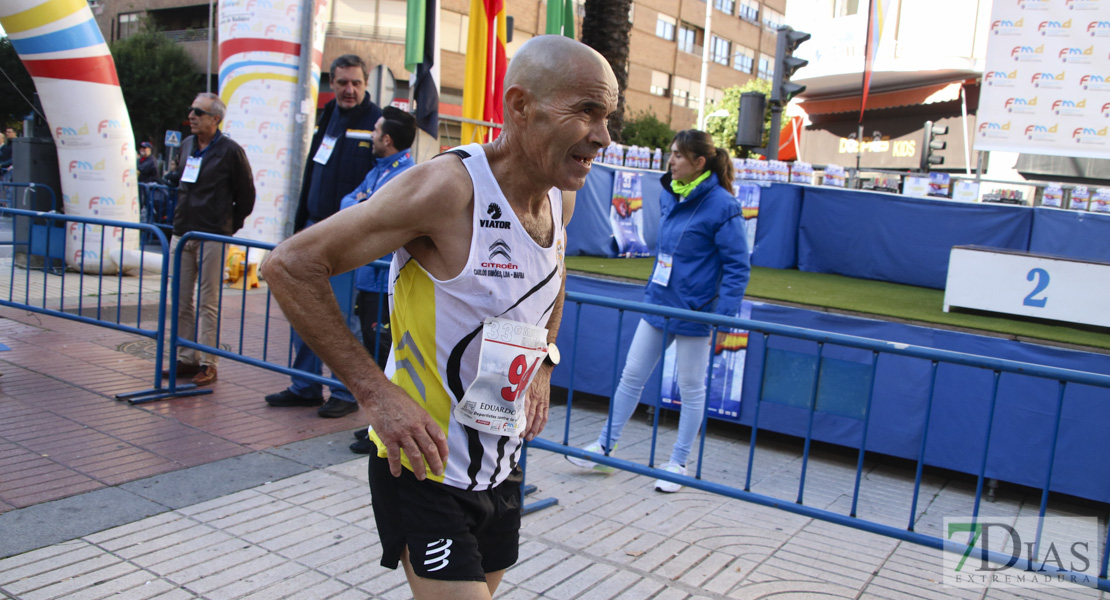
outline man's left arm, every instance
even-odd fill
[[[253,210],[256,194],[251,166],[243,149],[239,148],[231,155],[234,162],[232,172],[233,228],[235,232],[242,228],[246,219]]]
[[[540,368],[527,393],[526,402],[527,423],[524,432],[525,440],[530,441],[542,432],[548,422],[551,389],[550,380],[554,366],[545,362]],[[563,244],[564,252],[559,291],[546,326],[548,333],[547,341],[551,344],[556,343],[563,310],[567,273],[565,265],[566,228],[573,214],[575,198],[575,192],[563,191]]]

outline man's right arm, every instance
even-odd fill
[[[425,477],[425,460],[435,474],[442,474],[447,454],[447,439],[430,415],[401,389],[388,380],[359,341],[349,332],[328,281],[331,276],[362,266],[405,245],[415,244],[431,265],[460,264],[467,259],[442,251],[459,247],[459,231],[469,232],[469,227],[460,227],[460,218],[469,224],[472,187],[459,160],[446,156],[411,169],[375,193],[372,200],[345,210],[343,219],[327,219],[286,240],[273,251],[261,268],[272,292],[292,326],[353,393],[385,447],[393,475],[401,474],[400,451],[405,451],[418,479]]]

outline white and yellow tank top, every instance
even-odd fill
[[[431,415],[448,438],[449,456],[443,477],[429,474],[429,478],[462,489],[485,490],[504,481],[515,466],[523,440],[517,435],[497,435],[462,426],[451,413],[477,374],[484,319],[497,316],[546,328],[561,286],[565,235],[562,219],[562,194],[555,188],[547,194],[555,230],[550,247],[542,247],[524,230],[494,177],[480,143],[452,150],[462,158],[474,187],[473,231],[468,260],[461,273],[446,282],[432,277],[404,248],[394,253],[389,274],[389,297],[393,348],[385,373]],[[381,456],[385,457],[385,448],[371,431]],[[411,469],[408,457],[401,453],[404,466]]]

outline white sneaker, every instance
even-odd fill
[[[565,458],[572,464],[581,468],[592,469],[599,472],[608,473],[614,472],[615,468],[605,465],[599,464],[589,460],[566,455]],[[581,449],[585,451],[600,454],[604,454],[604,449],[599,443],[595,442]],[[616,444],[613,449],[615,452]]]
[[[679,484],[660,479],[655,482],[655,490],[660,492],[669,493],[674,493],[679,491],[683,486]],[[681,475],[686,475],[686,468],[673,462],[669,462],[661,468],[662,470]]]

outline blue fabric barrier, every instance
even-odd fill
[[[1038,208],[1033,211],[1034,215],[1028,251],[1035,253],[1054,255],[1110,263],[1110,214],[1104,214],[1048,208]]]
[[[609,221],[614,175],[615,170],[633,170],[642,174],[644,241],[654,251],[657,239],[660,213],[659,196],[662,189],[658,182],[663,172],[644,170],[626,169],[595,163],[587,177],[585,186],[577,192],[573,218],[567,228],[568,245],[566,253],[569,256],[586,255],[612,258],[617,256],[617,248]]]
[[[792,269],[797,267],[797,233],[802,204],[804,186],[793,184],[772,184],[761,188],[760,206],[752,260],[754,266],[782,269]]]
[[[750,316],[754,320],[1098,373],[1110,373],[1110,356],[1067,350],[969,334],[757,303]],[[1053,429],[1058,383],[1037,378],[1008,374],[1001,376],[998,409],[989,448],[987,477],[1040,488]],[[927,429],[926,464],[972,474],[978,473],[993,379],[991,371],[943,363],[938,369],[935,398]],[[1110,495],[1110,462],[1090,459],[1110,454],[1110,439],[1102,431],[1110,418],[1110,393],[1106,390],[1071,383],[1066,390],[1051,490],[1102,501]],[[867,450],[916,461],[929,396],[931,364],[928,360],[883,354],[876,368]],[[566,305],[558,342],[566,357],[573,358],[575,390],[609,397],[640,315],[628,312],[623,316],[620,339],[614,339],[617,326],[613,311],[584,305],[580,313],[575,305]],[[814,439],[855,448],[863,438],[867,386],[871,376],[871,352],[826,345],[814,424]],[[759,419],[759,428],[802,437],[807,430],[809,394],[816,371],[816,344],[772,336]],[[762,364],[763,335],[753,334],[749,339],[739,423],[753,425]],[[643,286],[574,276],[568,279],[567,290],[629,300],[641,300]],[[657,374],[652,375],[640,401],[654,405],[658,396]],[[552,383],[567,388],[570,384],[570,369],[555,369]],[[572,340],[579,318],[577,344]]]
[[[798,232],[798,268],[804,271],[828,273],[941,289],[945,288],[950,249],[958,245],[975,245],[1022,251],[1029,250],[1029,234],[1032,224],[1032,211],[1018,207],[909,198],[896,195],[813,187],[806,187],[804,193]]]

